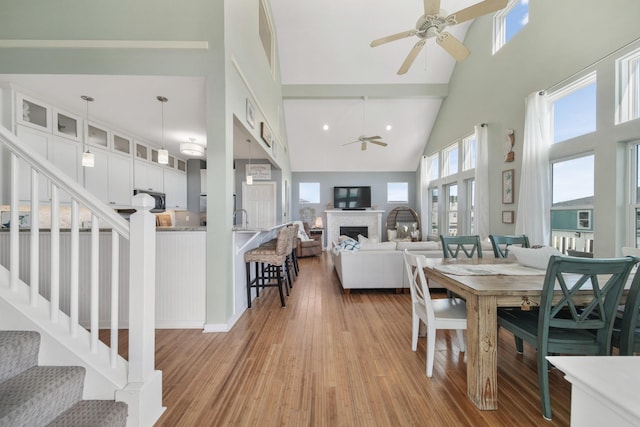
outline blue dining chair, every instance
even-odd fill
[[[530,248],[529,240],[526,235],[498,235],[490,234],[489,238],[491,242],[495,258],[507,258],[509,250],[509,246],[515,245],[526,248]]]
[[[629,355],[631,356],[640,351],[640,326],[639,322],[640,318],[640,271],[636,271],[635,275],[631,284],[621,317],[616,317],[612,333],[612,346],[619,349],[619,355],[625,356]]]
[[[440,235],[442,245],[443,255],[444,258],[458,258],[458,256],[463,254],[468,258],[474,258],[472,257],[482,258],[482,251],[480,239],[478,235],[462,236],[448,236]]]
[[[533,311],[513,310],[498,310],[498,325],[513,333],[518,342],[525,341],[537,349],[537,365],[539,389],[544,419],[550,420],[552,416],[549,388],[547,355],[552,354],[609,355],[613,323],[618,305],[628,276],[632,268],[639,260],[635,257],[613,258],[579,258],[554,255],[549,260],[538,310]],[[560,300],[553,301],[556,296],[560,296]]]

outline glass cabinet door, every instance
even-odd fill
[[[100,128],[94,125],[89,124],[87,130],[87,143],[103,147],[108,147],[108,131]]]
[[[177,162],[177,169],[184,172],[186,171],[186,163],[184,160],[178,159]]]
[[[136,143],[136,151],[135,156],[137,159],[141,159],[148,160],[148,148],[140,143]]]
[[[60,136],[78,141],[80,140],[80,125],[79,127],[80,120],[79,118],[70,114],[56,111],[54,113],[55,122],[54,131],[55,134]]]
[[[131,154],[131,140],[114,134],[113,137],[113,150],[116,151],[127,154]]]
[[[18,122],[38,129],[51,131],[51,108],[45,104],[38,101],[19,94],[17,96],[18,109],[16,116]]]

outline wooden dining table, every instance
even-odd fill
[[[539,305],[545,276],[545,270],[530,269],[532,274],[528,275],[525,268],[521,268],[518,274],[487,274],[487,270],[499,270],[499,265],[515,264],[508,259],[488,258],[473,259],[435,258],[428,258],[424,271],[430,286],[435,283],[466,299],[467,315],[467,395],[480,410],[498,410],[497,357],[498,336],[497,317],[498,307],[520,307],[525,310]],[[444,271],[457,268],[469,270],[463,274],[451,274]],[[558,300],[562,293],[558,289]]]

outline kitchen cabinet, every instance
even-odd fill
[[[206,195],[207,193],[207,187],[206,183],[207,179],[207,170],[205,169],[200,169],[200,195]]]
[[[155,165],[146,161],[136,159],[134,162],[134,188],[160,192],[164,192],[163,173],[163,167]]]
[[[81,145],[76,141],[54,135],[51,147],[51,161],[74,181],[79,183],[79,160],[81,157]],[[71,196],[66,192],[62,190],[59,193],[59,202],[71,202]]]
[[[52,134],[21,125],[17,125],[17,136],[24,144],[46,159],[48,159],[48,153],[49,147],[53,138]],[[24,161],[20,158],[18,162],[19,172],[18,176],[19,180],[19,200],[24,201],[31,201],[31,167]],[[49,202],[48,180],[44,177],[39,175],[39,196],[38,198],[40,202]]]
[[[88,144],[100,147],[109,148],[109,131],[102,128],[96,125],[91,124],[87,124],[86,134],[85,138],[87,143]]]
[[[83,167],[84,177],[84,184],[86,189],[102,201],[107,202],[109,198],[109,184],[108,180],[109,172],[109,152],[98,148],[91,148],[90,151],[94,154],[95,158],[94,167]]]
[[[124,137],[113,133],[113,151],[118,152],[129,155],[131,154],[131,149],[132,143],[130,138]]]
[[[79,116],[53,109],[53,114],[54,118],[53,133],[58,136],[78,142],[81,142],[81,125],[82,121]]]
[[[187,209],[187,185],[186,174],[172,169],[164,169],[164,178],[166,198],[166,209]]]
[[[52,128],[51,123],[51,107],[41,102],[21,94],[17,92],[16,97],[17,104],[16,119],[17,123],[33,128],[50,133]]]
[[[129,157],[96,148],[92,150],[95,156],[95,166],[92,168],[84,168],[85,178],[85,188],[101,200],[113,207],[126,207],[131,206],[131,199],[133,192],[131,184],[131,165]]]

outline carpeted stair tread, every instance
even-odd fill
[[[49,427],[125,427],[127,422],[127,415],[128,409],[126,403],[107,400],[85,400],[79,402],[56,418],[54,421],[46,426]]]
[[[0,426],[30,426],[45,425],[82,399],[85,368],[76,366],[37,366],[26,370],[0,384]]]
[[[28,369],[37,365],[40,340],[40,334],[33,331],[0,331],[0,383]]]

